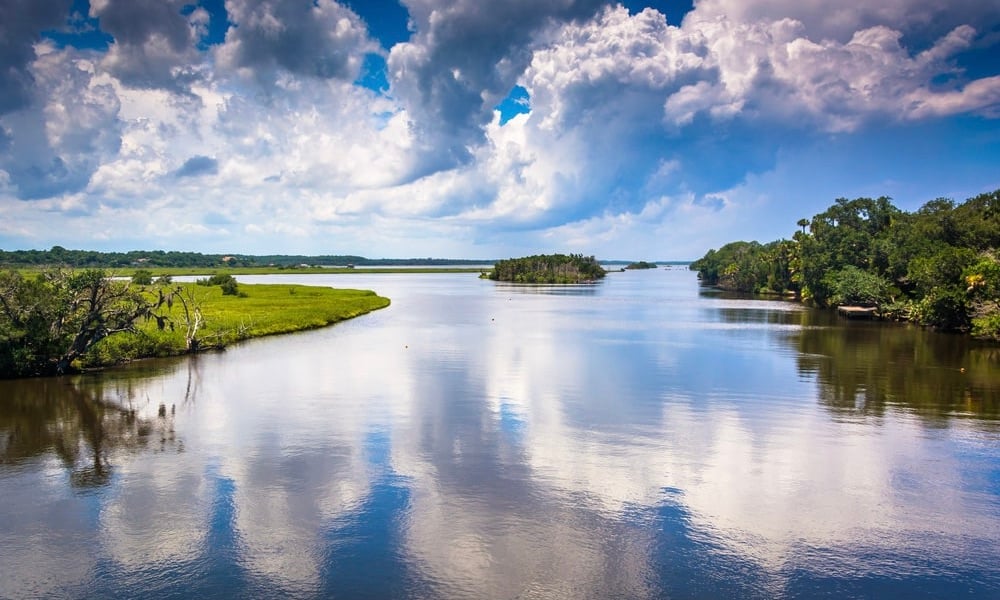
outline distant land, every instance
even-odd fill
[[[202,267],[206,268],[231,267],[282,267],[287,268],[309,266],[401,267],[406,266],[469,266],[495,264],[499,259],[408,258],[370,258],[354,255],[288,255],[206,254],[195,252],[152,250],[135,250],[124,252],[106,252],[67,249],[60,246],[55,246],[47,250],[0,250],[0,267],[26,268],[50,266],[64,266],[76,268],[115,268],[170,267],[179,268]],[[627,265],[634,261],[626,260],[606,260],[601,263],[611,265]],[[692,261],[655,261],[662,265],[687,265]]]

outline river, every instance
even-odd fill
[[[240,277],[241,283],[287,282],[371,289],[392,299],[391,307],[322,330],[250,341],[221,353],[142,363],[97,374],[51,379],[0,381],[0,597],[582,598],[1000,597],[1000,348],[902,325],[852,322],[790,302],[735,298],[702,289],[691,271],[662,269],[611,274],[596,286],[520,287],[480,280],[473,274],[367,274]]]

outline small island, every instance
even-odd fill
[[[568,284],[591,283],[605,277],[606,272],[593,256],[586,257],[581,254],[553,254],[551,255],[536,255],[519,258],[513,258],[496,262],[493,270],[481,276],[490,280],[517,283],[540,284]]]
[[[655,269],[658,267],[655,263],[644,261],[640,261],[631,263],[624,268],[627,270],[636,270]]]

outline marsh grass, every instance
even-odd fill
[[[241,296],[223,295],[220,286],[205,287],[193,284],[180,284],[200,308],[205,322],[198,334],[203,349],[222,348],[238,341],[265,336],[320,328],[388,306],[391,301],[368,290],[336,289],[312,286],[271,284],[240,285]],[[141,358],[179,355],[185,353],[183,310],[176,302],[168,314],[175,322],[174,329],[158,330],[155,319],[142,323],[138,332],[113,336],[100,341],[81,361],[82,367],[96,367],[117,364]]]
[[[269,266],[259,267],[229,267],[209,268],[185,267],[147,267],[154,277],[158,277],[162,275],[179,276],[204,276],[208,277],[221,274],[242,275],[266,275],[276,274],[299,275],[321,274],[325,275],[336,274],[409,274],[454,273],[479,273],[483,270],[479,267],[452,266],[434,267],[366,267],[360,266],[355,268],[339,267],[292,267],[282,268]],[[137,269],[128,268],[117,270],[116,273],[131,278]]]

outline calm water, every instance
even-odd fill
[[[0,597],[682,598],[865,597],[1000,597],[1000,349],[906,327],[844,322],[791,303],[733,299],[700,291],[692,272],[663,270],[612,274],[597,287],[525,288],[493,284],[467,274],[245,277],[241,282],[276,281],[373,289],[393,299],[392,307],[328,329],[246,343],[219,354],[145,364],[89,377],[0,382]]]

